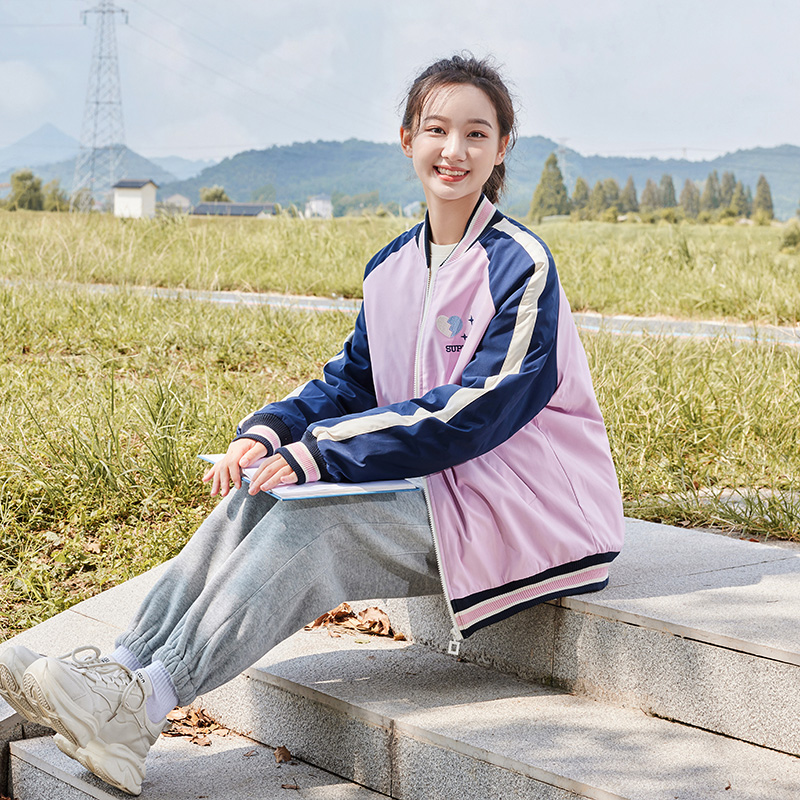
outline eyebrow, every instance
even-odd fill
[[[467,120],[467,124],[480,124],[490,128],[494,127],[490,122],[482,118],[472,118]],[[450,122],[451,120],[444,116],[435,114],[425,115],[422,122],[426,122],[429,120],[437,120],[446,122]]]

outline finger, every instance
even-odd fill
[[[277,486],[296,483],[297,479],[296,475],[290,466],[285,466],[274,473],[269,480],[265,481],[261,488],[264,491],[269,491]]]

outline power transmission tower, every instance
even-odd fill
[[[115,6],[111,0],[100,0],[98,5],[82,13],[82,20],[86,25],[89,13],[97,15],[93,52],[81,137],[81,148],[76,162],[70,206],[71,210],[90,211],[95,201],[107,195],[119,176],[125,139],[115,29],[115,18],[117,14],[123,15],[127,24],[127,11]]]

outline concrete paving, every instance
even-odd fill
[[[441,760],[442,769],[467,769],[489,782],[504,779],[508,797],[614,797],[623,775],[596,778],[590,769],[577,778],[556,760],[536,761],[534,753],[550,753],[539,738],[514,751],[512,729],[484,725],[496,704],[513,718],[513,700],[522,698],[531,720],[556,720],[567,702],[555,687],[586,696],[568,714],[584,739],[545,728],[574,747],[601,747],[575,720],[609,716],[611,727],[598,729],[597,737],[611,740],[646,737],[652,720],[641,711],[726,735],[727,752],[710,732],[674,751],[674,761],[653,761],[652,779],[671,782],[681,760],[697,748],[712,759],[699,773],[721,776],[714,759],[751,765],[736,777],[737,785],[748,786],[744,773],[755,767],[764,747],[800,756],[800,637],[796,623],[800,609],[800,554],[798,548],[740,541],[712,533],[628,520],[625,551],[612,565],[609,589],[537,606],[474,635],[462,645],[463,664],[434,652],[447,646],[450,623],[441,598],[379,599],[396,627],[427,648],[392,642],[364,645],[332,639],[325,634],[301,634],[275,649],[255,668],[203,700],[216,714],[236,717],[237,730],[275,746],[289,733],[307,750],[307,760],[385,794],[396,789],[399,797],[425,797],[423,788],[437,776],[426,767]],[[81,644],[95,643],[106,653],[161,571],[163,566],[80,604],[11,640],[50,654],[63,654]],[[428,716],[437,708],[461,709],[456,716],[473,720],[470,737],[458,739],[455,729]],[[655,747],[671,753],[669,743],[688,728],[663,721],[653,732]],[[0,740],[28,738],[9,709],[0,707]],[[424,765],[412,775],[396,767],[404,759],[421,758],[420,749],[430,748]],[[786,786],[785,762],[778,760],[756,774],[774,773],[777,786]],[[629,757],[606,743],[609,760]],[[652,787],[638,784],[641,797],[647,797]],[[518,678],[545,684],[536,688]],[[496,754],[478,760],[478,751]]]
[[[376,793],[300,761],[277,763],[272,749],[239,735],[218,736],[211,734],[211,746],[199,746],[181,738],[161,737],[148,755],[147,772],[141,795],[148,800],[254,800],[286,800],[291,797],[308,800],[370,800],[379,797]],[[119,800],[131,796],[108,785],[58,750],[51,737],[16,742],[11,745],[12,790],[18,800]]]
[[[683,320],[660,317],[638,317],[627,315],[607,315],[590,312],[574,312],[573,316],[578,327],[584,330],[635,336],[652,335],[697,338],[710,338],[723,337],[736,342],[756,342],[800,347],[800,326],[777,326],[758,323],[747,324],[721,321]],[[337,297],[291,295],[275,293],[232,291],[211,291],[139,286],[121,286],[113,284],[91,284],[57,281],[38,281],[42,283],[69,290],[85,290],[102,293],[125,292],[158,299],[179,299],[227,305],[257,305],[305,311],[336,311],[355,314],[360,310],[361,300]],[[2,279],[0,285],[22,285],[21,281]]]
[[[228,725],[252,731],[252,737],[272,741],[279,732],[300,757],[327,767],[329,758],[337,763],[335,771],[397,797],[430,800],[492,796],[508,798],[625,798],[629,800],[705,800],[714,797],[795,799],[800,791],[800,759],[626,709],[539,686],[413,645],[375,640],[361,645],[356,637],[332,638],[323,632],[300,632],[276,648],[245,675],[202,698],[203,706]],[[368,758],[356,758],[363,753],[356,741],[371,741]],[[479,775],[486,794],[472,782]],[[341,737],[343,719],[351,729]],[[725,794],[728,785],[737,789],[735,795]]]

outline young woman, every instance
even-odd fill
[[[166,712],[228,681],[305,623],[345,600],[443,593],[453,621],[453,643],[487,625],[544,600],[603,588],[623,537],[621,502],[607,439],[584,354],[548,248],[538,237],[494,207],[504,184],[504,160],[514,138],[514,110],[507,89],[490,63],[457,56],[430,65],[411,85],[402,122],[401,144],[424,188],[427,217],[375,255],[365,270],[363,308],[342,350],[324,368],[322,377],[243,419],[226,454],[203,478],[224,498],[150,592],[111,656],[102,659],[97,648],[81,648],[70,657],[44,658],[17,646],[0,654],[0,685],[4,697],[21,713],[56,729],[59,747],[108,782],[134,795],[140,791],[146,753],[164,726]],[[266,491],[282,483],[322,480],[360,481],[419,476],[422,491],[320,501],[275,502]],[[267,457],[246,491],[241,486],[241,469]]]

